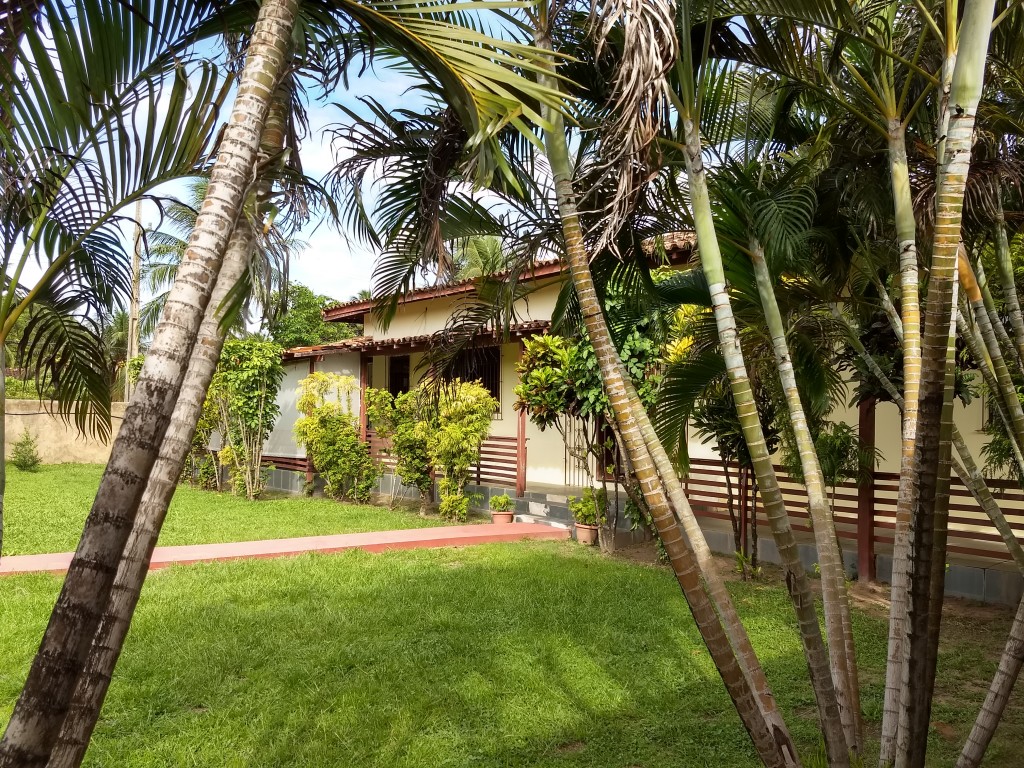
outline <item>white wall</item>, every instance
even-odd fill
[[[273,431],[264,445],[264,454],[273,456],[296,457],[305,457],[305,450],[296,444],[292,432],[295,423],[299,415],[296,405],[298,394],[298,382],[309,374],[309,360],[303,359],[284,363],[285,375],[277,396],[277,402],[280,412]]]

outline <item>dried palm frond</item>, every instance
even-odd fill
[[[678,59],[678,45],[675,29],[675,6],[671,0],[609,0],[594,5],[591,21],[598,57],[614,35],[620,48],[610,104],[614,104],[611,121],[604,127],[600,156],[601,167],[615,182],[617,193],[608,200],[599,222],[598,245],[614,247],[615,232],[626,222],[638,196],[658,166],[653,155],[655,142],[669,111],[669,88],[666,76]]]

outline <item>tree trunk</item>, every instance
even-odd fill
[[[906,631],[908,610],[909,558],[912,522],[917,490],[913,480],[913,459],[917,422],[921,368],[920,307],[916,223],[912,200],[903,122],[893,120],[889,127],[889,161],[900,262],[904,396],[899,490],[895,524],[888,645],[880,752],[880,766],[889,766],[896,760],[898,731],[900,724],[900,704],[906,684]]]
[[[978,768],[1006,709],[1011,693],[1024,663],[1024,599],[1019,604],[1010,632],[1009,636],[988,693],[965,745],[956,764],[956,768]]]
[[[231,115],[212,174],[207,195],[134,394],[126,412],[81,539],[26,682],[0,744],[0,767],[45,766],[55,743],[112,588],[147,482],[175,407],[195,340],[252,174],[263,125],[290,39],[298,0],[268,0],[261,7]]]
[[[751,662],[754,655],[738,654],[719,614],[726,606],[735,615],[731,600],[724,605],[709,596],[706,585],[711,574],[702,573],[690,544],[680,531],[665,491],[669,476],[656,467],[648,447],[646,414],[615,350],[593,282],[572,186],[572,172],[563,120],[560,114],[545,107],[543,116],[548,122],[544,132],[544,141],[555,184],[555,192],[564,234],[566,257],[589,337],[594,349],[604,384],[634,471],[671,565],[707,647],[762,761],[769,766],[791,766],[799,764],[790,738],[776,712],[773,719],[765,714],[769,702],[773,705],[766,683],[762,687],[752,681]],[[544,30],[539,30],[534,38],[538,47],[551,50],[551,42]],[[545,72],[538,77],[547,87],[558,88],[559,82]],[[756,670],[762,680],[764,675],[758,664]],[[686,500],[675,477],[681,498]]]
[[[808,500],[808,508],[818,554],[830,665],[847,743],[853,752],[859,754],[861,750],[861,723],[858,680],[852,638],[852,627],[843,561],[822,470],[804,410],[788,345],[783,319],[774,293],[772,276],[761,244],[752,239],[750,248],[759,297],[773,346],[780,379],[798,452]]]
[[[999,270],[1004,304],[1009,316],[1011,327],[1014,332],[1014,344],[1018,358],[1024,367],[1024,321],[1016,288],[1014,269],[1011,258],[1002,203],[1002,195],[1001,186],[997,185],[996,196],[995,247],[996,259]]]
[[[822,636],[809,579],[801,562],[771,458],[768,452],[741,349],[736,324],[731,305],[709,197],[697,125],[689,116],[683,116],[686,144],[686,162],[691,201],[701,261],[711,296],[721,348],[738,415],[764,505],[767,518],[786,573],[786,585],[794,607],[815,696],[830,766],[848,766],[850,761],[849,749],[840,717],[840,708],[831,674],[829,657]]]
[[[132,619],[166,513],[191,446],[192,438],[206,398],[206,392],[217,366],[225,336],[221,325],[223,301],[248,268],[254,240],[251,226],[244,219],[239,221],[232,236],[216,286],[206,313],[174,413],[146,488],[125,554],[120,564],[107,608],[99,627],[56,746],[47,768],[77,768],[84,757]]]
[[[941,159],[927,305],[922,343],[922,372],[913,475],[919,491],[914,520],[909,619],[909,689],[903,705],[908,711],[907,768],[922,768],[925,764],[935,673],[945,571],[945,542],[948,519],[948,497],[952,420],[953,338],[957,265],[965,187],[970,164],[976,110],[981,93],[995,0],[978,0],[966,3],[950,93],[950,114],[944,155]]]

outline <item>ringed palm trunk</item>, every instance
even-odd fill
[[[909,679],[911,683],[904,705],[908,713],[906,764],[911,768],[924,768],[935,674],[945,572],[945,541],[948,518],[948,497],[952,424],[953,336],[957,264],[965,186],[970,166],[975,117],[981,93],[995,0],[977,0],[966,4],[950,91],[950,116],[940,174],[925,324],[922,339],[922,370],[918,426],[916,437],[914,476],[919,490],[913,534],[913,556],[910,586],[911,608],[909,615]]]
[[[667,476],[659,472],[649,450],[640,418],[646,414],[613,344],[593,282],[572,186],[572,171],[562,116],[546,107],[543,114],[548,123],[544,133],[545,148],[555,182],[555,192],[563,230],[568,265],[581,308],[588,336],[594,348],[603,381],[631,465],[671,564],[707,648],[762,761],[768,766],[799,766],[792,742],[776,711],[773,719],[766,715],[766,699],[775,705],[769,694],[752,680],[748,657],[738,653],[718,611],[721,607],[709,594],[705,579],[690,543],[680,530],[666,491]],[[534,39],[537,46],[551,51],[551,40],[540,30]],[[560,86],[553,76],[545,73],[539,76],[541,83],[553,89]],[[728,610],[735,613],[730,600]],[[759,665],[757,671],[763,679]]]
[[[216,370],[225,338],[222,306],[250,266],[255,239],[252,226],[243,213],[235,226],[196,343],[170,425],[147,485],[125,554],[120,564],[107,609],[103,616],[48,768],[77,768],[84,758],[127,634],[168,508],[192,445],[192,439],[206,399],[206,394]],[[284,148],[289,104],[289,76],[284,76],[277,88],[263,129],[258,160],[261,166],[269,164]],[[258,181],[255,219],[263,219],[262,209],[271,196],[272,182],[265,178]]]
[[[889,162],[900,263],[900,280],[903,339],[904,406],[903,410],[900,473],[894,540],[889,631],[880,754],[880,765],[890,766],[896,758],[901,699],[908,683],[906,632],[908,612],[909,559],[913,513],[916,503],[917,488],[913,482],[913,459],[917,422],[921,368],[920,307],[916,221],[913,208],[903,120],[891,120],[889,127]]]
[[[979,765],[1007,706],[1008,700],[1019,674],[1024,656],[1024,599],[1018,608],[1009,636],[987,696],[957,763],[957,768],[973,768]],[[998,505],[959,430],[953,425],[952,441],[963,466],[955,462],[953,467],[959,477],[969,488],[973,496],[986,513],[1000,534],[1018,568],[1024,573],[1024,550]],[[899,407],[903,408],[903,398],[847,325],[854,348]],[[893,328],[898,340],[902,342],[902,326],[897,315],[893,319]],[[980,345],[968,334],[972,347],[979,347],[971,353],[982,359]],[[883,287],[881,294],[889,312],[890,303]],[[988,370],[982,362],[982,370]]]
[[[799,557],[796,542],[790,527],[785,505],[759,419],[739,340],[736,323],[728,294],[723,263],[717,240],[697,126],[689,115],[682,116],[685,133],[686,165],[693,213],[702,266],[709,286],[721,348],[740,423],[751,459],[766,514],[786,575],[786,586],[793,603],[817,705],[830,766],[849,766],[850,760],[849,749],[840,717],[840,708],[831,674],[829,657],[821,632],[809,579]]]
[[[261,7],[231,115],[210,180],[208,193],[131,402],[127,409],[82,536],[26,682],[0,744],[0,766],[25,768],[47,764],[109,597],[148,480],[177,401],[189,359],[232,231],[238,218],[254,164],[269,103],[281,71],[294,22],[298,0],[268,0]]]
[[[855,653],[844,566],[823,475],[801,399],[786,336],[784,324],[774,291],[772,276],[766,261],[762,244],[752,239],[750,248],[759,296],[772,343],[807,492],[808,504],[822,576],[822,593],[832,678],[835,687],[847,743],[856,754],[860,752],[860,708]]]
[[[124,557],[120,563],[108,605],[101,621],[54,751],[47,768],[76,768],[81,764],[97,721],[139,598],[159,534],[189,451],[208,388],[219,359],[225,336],[222,328],[220,306],[247,269],[254,241],[252,230],[247,221],[240,220],[233,234],[190,361],[181,392],[146,488]]]
[[[974,269],[974,272],[987,314],[1003,356],[1016,366],[1018,372],[1024,372],[1024,367],[1018,355],[1017,349],[1014,343],[1010,338],[1000,318],[993,294],[979,256]]]
[[[4,527],[4,506],[6,486],[6,363],[5,345],[7,340],[0,337],[0,556],[2,556],[2,551]]]
[[[1018,357],[1024,366],[1024,321],[1017,292],[1002,203],[1002,187],[998,187],[996,193],[995,250],[1005,307],[1009,316],[1011,327],[1014,332],[1014,344]]]

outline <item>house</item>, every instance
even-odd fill
[[[474,356],[473,378],[480,380],[500,402],[468,491],[485,497],[507,492],[516,497],[520,517],[568,525],[567,497],[589,484],[595,468],[581,466],[569,443],[582,439],[569,423],[565,441],[557,430],[541,431],[513,408],[518,363],[524,339],[547,332],[565,274],[557,260],[539,263],[522,279],[531,289],[516,305],[517,321],[506,338],[485,330],[474,341],[487,351]],[[413,290],[399,302],[393,320],[384,328],[375,316],[373,301],[349,301],[325,310],[326,320],[363,324],[362,336],[329,344],[288,349],[284,357],[286,373],[278,398],[281,414],[265,448],[265,460],[273,465],[270,487],[298,492],[314,473],[293,436],[298,383],[313,371],[339,372],[358,379],[361,394],[366,387],[385,388],[396,394],[415,386],[425,373],[421,361],[433,335],[444,328],[457,307],[475,291],[475,279]],[[854,425],[879,449],[882,459],[872,476],[858,483],[843,483],[834,490],[833,505],[838,532],[852,569],[873,579],[877,573],[884,581],[889,567],[900,456],[900,413],[893,403],[868,403],[839,410],[832,417]],[[950,594],[1013,603],[1024,593],[1024,587],[998,535],[965,486],[954,478],[950,533]],[[778,557],[764,520],[756,518],[757,502],[751,479],[735,467],[723,468],[712,445],[690,439],[691,468],[683,484],[713,548],[726,553],[733,550],[733,535],[728,510],[730,498],[742,501],[756,513],[752,531],[760,530],[758,550],[766,561]],[[809,568],[816,561],[802,484],[779,474],[794,529]],[[956,420],[975,457],[981,461],[985,404],[979,398],[966,407],[956,405]],[[1011,482],[996,480],[991,483],[1013,525],[1024,532],[1024,494]],[[665,239],[671,263],[683,264],[691,257],[695,238],[685,233]],[[373,454],[386,465],[387,455],[360,406],[360,426]],[[385,473],[379,489],[383,494],[398,491],[393,476]],[[752,542],[750,522],[741,519],[744,543]]]

